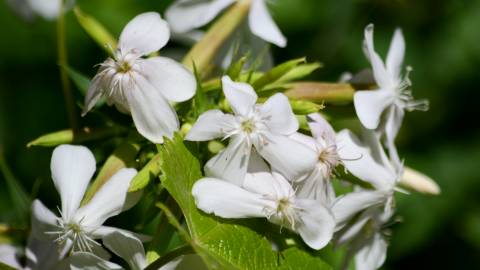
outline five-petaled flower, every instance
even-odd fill
[[[219,110],[210,110],[201,115],[187,135],[185,140],[196,141],[207,141],[216,138],[230,138],[228,147],[206,163],[205,170],[207,175],[231,181],[239,185],[243,184],[253,146],[258,153],[276,170],[280,172],[288,179],[297,178],[311,170],[315,165],[317,159],[314,151],[303,144],[288,137],[298,130],[299,125],[286,96],[279,93],[272,96],[264,104],[256,105],[257,95],[254,90],[249,84],[234,82],[227,76],[223,76],[222,80],[224,93],[235,115],[223,113]]]
[[[100,238],[106,234],[119,229],[102,225],[109,218],[116,215],[134,205],[140,194],[136,193],[126,196],[132,178],[138,173],[135,169],[122,169],[112,176],[95,194],[87,204],[80,206],[89,182],[95,171],[96,165],[94,156],[88,149],[82,146],[62,145],[54,150],[51,161],[52,178],[61,199],[60,217],[56,216],[38,200],[33,201],[32,212],[33,234],[38,236],[43,234],[57,243],[59,247],[74,251],[82,251],[98,253],[105,253],[101,247],[94,239]]]
[[[167,24],[156,12],[148,12],[137,16],[125,26],[120,36],[119,47],[114,53],[114,58],[110,58],[101,64],[98,73],[93,79],[85,99],[85,105],[83,115],[89,111],[102,96],[106,96],[108,105],[114,104],[119,111],[132,114],[135,125],[140,134],[155,143],[162,143],[164,135],[171,138],[174,132],[179,129],[179,122],[175,111],[168,101],[177,102],[188,100],[194,95],[196,88],[196,82],[192,73],[180,64],[169,58],[157,56],[148,58],[143,58],[161,49],[169,40],[170,32]]]

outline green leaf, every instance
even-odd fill
[[[239,77],[248,58],[247,56],[243,56],[236,62],[231,64],[228,69],[226,73],[233,81],[237,81]]]
[[[116,40],[104,26],[94,18],[82,12],[79,7],[75,7],[74,12],[78,22],[91,38],[98,44],[106,51],[110,54],[112,54],[116,48],[117,44]]]
[[[157,154],[144,166],[132,180],[130,185],[129,192],[134,192],[140,190],[144,188],[148,185],[150,181],[156,178],[160,174],[161,170],[161,165],[162,161],[160,156],[161,155]]]
[[[90,79],[73,68],[68,66],[61,67],[64,68],[70,78],[83,96],[85,96],[88,90],[90,83]]]
[[[306,265],[311,269],[332,269],[319,258],[316,258],[308,253],[295,247],[284,252],[277,252],[272,250],[271,243],[262,235],[249,228],[257,227],[258,220],[225,220],[203,213],[197,209],[191,191],[194,182],[203,177],[199,162],[189,151],[183,143],[181,136],[176,135],[173,140],[166,140],[164,144],[159,151],[163,161],[162,166],[162,184],[174,198],[180,207],[185,217],[193,248],[201,255],[207,265],[213,269],[293,269],[302,269],[301,267]]]
[[[28,224],[28,216],[30,208],[31,201],[27,193],[23,188],[20,183],[20,182],[14,175],[7,163],[4,157],[3,151],[0,147],[0,170],[3,175],[6,182],[8,191],[11,198],[14,210],[16,214],[16,221],[23,225]]]
[[[300,58],[298,59],[290,60],[279,65],[273,68],[262,76],[254,81],[252,85],[256,91],[260,91],[266,86],[270,84],[272,84],[276,82],[297,66],[302,63],[305,63],[305,58]]]
[[[0,270],[16,270],[16,269],[8,265],[1,262],[0,263]]]

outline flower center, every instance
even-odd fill
[[[249,134],[253,133],[256,129],[256,127],[255,123],[253,119],[248,119],[241,122],[241,128],[245,133]]]
[[[125,61],[119,61],[118,63],[117,61],[116,71],[120,73],[125,73],[129,72],[132,68],[132,67],[129,62]]]
[[[281,223],[286,224],[288,224],[291,228],[291,229],[295,230],[295,228],[297,217],[297,213],[295,208],[293,204],[289,198],[282,198],[278,200],[277,201],[277,205],[276,214],[283,222]]]
[[[71,222],[65,223],[62,219],[58,218],[57,221],[58,225],[55,226],[59,229],[57,231],[47,232],[47,234],[56,235],[57,237],[54,241],[60,245],[64,245],[69,238],[72,242],[72,252],[78,251],[87,252],[92,252],[92,245],[98,245],[85,230],[81,224],[81,220],[78,222]]]

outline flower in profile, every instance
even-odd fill
[[[271,222],[286,228],[299,234],[308,246],[314,249],[320,249],[327,245],[332,237],[335,226],[335,220],[328,207],[324,206],[321,201],[297,197],[294,190],[288,181],[280,173],[265,171],[258,171],[247,174],[242,186],[235,185],[228,181],[214,178],[204,178],[197,181],[192,188],[192,193],[198,208],[207,213],[211,213],[222,218],[243,218],[262,217],[266,218]]]
[[[168,101],[181,102],[189,99],[194,95],[196,88],[196,82],[192,73],[183,66],[172,59],[157,56],[148,58],[144,57],[161,49],[169,41],[170,33],[167,23],[156,12],[149,12],[138,15],[126,25],[120,36],[118,49],[114,53],[114,58],[110,58],[101,64],[97,75],[93,78],[85,99],[84,115],[90,110],[101,97],[105,96],[109,105],[114,104],[120,112],[131,113],[137,130],[146,138],[155,143],[163,143],[163,136],[172,137],[174,132],[180,128],[176,113]]]
[[[209,0],[205,1],[191,0],[178,0],[166,10],[166,19],[172,27],[172,32],[183,33],[188,32],[205,25],[212,21],[218,14],[229,6],[236,2],[236,0]],[[248,24],[251,32],[255,35],[266,41],[274,44],[280,47],[285,47],[287,42],[286,38],[282,34],[273,20],[268,10],[267,4],[265,0],[239,0],[247,2],[251,1],[250,11],[248,17]]]
[[[282,173],[288,179],[293,179],[306,173],[313,168],[316,162],[316,154],[302,143],[288,137],[299,129],[299,125],[286,96],[282,94],[276,94],[271,97],[263,104],[256,105],[257,95],[254,90],[249,84],[234,82],[227,76],[222,77],[223,91],[235,115],[223,113],[219,110],[210,110],[201,115],[187,135],[185,140],[196,141],[207,141],[216,138],[230,138],[228,147],[206,163],[205,170],[207,175],[231,181],[239,185],[243,183],[253,148],[276,170]]]
[[[373,31],[374,27],[372,23],[365,28],[364,50],[372,66],[373,74],[375,81],[379,88],[375,90],[357,91],[354,96],[354,103],[357,115],[364,127],[368,129],[375,129],[379,128],[385,133],[388,147],[390,151],[396,151],[394,145],[394,140],[401,126],[404,115],[404,111],[420,110],[424,111],[428,109],[428,100],[414,100],[411,91],[411,82],[409,78],[410,67],[407,67],[406,72],[402,77],[402,68],[405,51],[405,42],[401,29],[396,30],[392,39],[385,64],[374,49],[373,38]]]
[[[95,240],[110,232],[121,229],[103,226],[103,223],[109,218],[116,215],[132,206],[139,197],[138,194],[133,194],[127,198],[127,193],[131,180],[137,173],[135,169],[122,169],[112,176],[95,194],[89,202],[81,207],[81,202],[89,182],[95,171],[96,164],[93,154],[86,148],[82,146],[62,145],[54,149],[51,161],[52,178],[61,199],[60,214],[59,218],[38,200],[34,201],[32,207],[32,234],[39,238],[44,237],[56,242],[59,249],[69,250],[73,252],[78,251],[93,252],[98,254],[105,253],[101,246]]]

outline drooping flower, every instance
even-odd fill
[[[133,235],[119,231],[115,231],[107,234],[103,237],[103,243],[108,249],[127,262],[131,270],[142,270],[146,268],[148,264],[144,248],[141,241]],[[108,261],[88,252],[76,252],[69,258],[71,270],[78,270],[85,269],[89,267],[99,267],[97,269],[108,269],[112,270],[117,269],[125,269],[114,263]],[[192,255],[187,255],[181,256],[159,268],[159,270],[166,270],[199,269],[197,270],[207,269],[203,262],[198,255],[190,254]],[[195,260],[194,268],[186,264],[192,260]]]
[[[120,36],[118,49],[114,52],[115,56],[102,63],[97,74],[93,79],[85,99],[84,115],[90,110],[101,97],[105,96],[109,105],[113,104],[122,112],[131,113],[136,127],[140,134],[155,143],[163,143],[163,136],[172,137],[174,132],[180,128],[176,113],[168,101],[177,102],[188,100],[194,95],[196,88],[196,82],[192,73],[180,64],[169,58],[156,56],[157,57],[143,58],[159,50],[169,41],[170,32],[167,24],[156,12],[149,12],[138,15],[126,25]]]
[[[205,1],[191,0],[178,0],[166,10],[166,18],[172,27],[172,31],[180,33],[185,33],[205,25],[213,20],[218,14],[229,6],[236,2],[236,0],[209,0]],[[251,0],[251,6],[248,18],[248,24],[251,32],[255,35],[266,41],[274,44],[280,47],[285,47],[287,41],[273,20],[268,10],[267,4],[265,0]]]
[[[207,141],[216,138],[230,138],[228,147],[206,163],[205,168],[207,175],[231,181],[239,186],[243,183],[252,150],[252,146],[274,169],[279,171],[289,179],[293,179],[302,175],[312,169],[316,162],[316,154],[303,144],[288,137],[299,129],[299,124],[293,113],[286,96],[282,94],[276,94],[271,97],[263,104],[256,105],[257,95],[254,90],[249,84],[234,82],[227,76],[222,77],[223,91],[235,115],[223,113],[219,110],[210,110],[201,115],[187,135],[185,140],[196,141]]]
[[[109,218],[116,215],[132,206],[139,198],[138,194],[133,194],[127,197],[127,193],[131,180],[137,173],[135,169],[122,169],[112,176],[96,193],[89,202],[82,206],[80,205],[89,182],[95,171],[95,159],[92,153],[86,148],[82,146],[62,145],[54,149],[51,161],[52,178],[61,199],[60,214],[59,218],[38,200],[34,201],[32,207],[32,234],[40,238],[48,239],[55,242],[60,249],[75,251],[93,252],[100,255],[106,253],[95,240],[110,232],[121,229],[103,226],[103,223]]]
[[[288,181],[279,173],[264,171],[258,171],[247,174],[242,186],[235,185],[228,181],[214,178],[204,178],[197,181],[192,188],[192,193],[198,208],[207,213],[211,213],[222,218],[244,218],[261,217],[266,218],[271,222],[286,228],[299,234],[308,246],[314,249],[320,249],[327,245],[332,237],[335,226],[335,220],[329,209],[323,205],[321,201],[297,197],[294,190]]]
[[[394,145],[394,141],[402,123],[404,115],[404,111],[421,110],[428,110],[428,101],[424,100],[414,100],[411,91],[411,83],[409,77],[410,67],[407,67],[406,73],[402,76],[402,68],[405,51],[405,42],[401,29],[396,30],[392,39],[385,64],[375,50],[373,42],[373,24],[369,24],[365,29],[364,50],[372,66],[373,73],[378,89],[374,90],[361,91],[357,91],[354,96],[354,103],[357,115],[364,127],[368,129],[375,129],[379,128],[385,134],[388,147],[392,154],[396,155],[396,150]]]
[[[388,158],[380,143],[378,134],[371,131],[366,131],[364,138],[365,143],[361,142],[356,136],[347,130],[342,130],[337,137],[340,154],[358,155],[362,157],[354,160],[344,160],[344,166],[349,172],[358,178],[372,185],[375,190],[367,190],[361,189],[337,198],[331,208],[337,222],[336,245],[349,243],[350,254],[355,256],[356,269],[369,270],[376,270],[384,263],[388,244],[385,235],[385,226],[390,220],[394,213],[394,193],[396,186],[403,172],[403,167],[399,166],[394,160]]]

